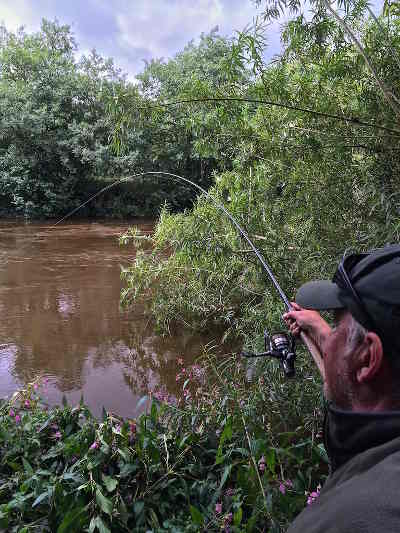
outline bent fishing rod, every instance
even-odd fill
[[[155,176],[160,178],[166,177],[182,181],[198,190],[213,202],[215,206],[221,210],[246,241],[268,275],[271,281],[288,311],[293,309],[290,302],[267,262],[250,238],[248,234],[221,202],[219,202],[205,189],[196,183],[186,178],[173,173],[162,171],[146,171],[121,178],[106,186],[56,222],[52,227],[53,228],[74,214],[94,199],[106,191],[123,182],[132,181],[137,178],[149,175]],[[247,357],[270,356],[278,358],[287,377],[293,376],[295,371],[294,363],[296,358],[294,337],[285,333],[278,333],[271,336],[266,332],[264,333],[265,351],[259,354],[253,353],[243,352],[243,356]],[[318,348],[311,338],[305,332],[301,332],[300,337],[312,356],[322,377],[324,377],[324,371],[322,357]]]

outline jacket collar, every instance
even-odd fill
[[[390,411],[375,413],[363,412],[343,411],[328,403],[325,410],[324,431],[324,444],[331,463],[331,468],[333,472],[356,455],[361,453],[369,449],[386,443],[400,436],[400,411]]]

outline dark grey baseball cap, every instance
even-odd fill
[[[342,261],[332,281],[324,280],[307,282],[299,288],[296,295],[296,302],[301,306],[308,309],[324,310],[347,309],[357,321],[369,330],[374,331],[381,337],[382,342],[386,344],[390,341],[400,348],[400,244],[393,244],[365,253],[347,255]],[[343,276],[343,269],[348,280]]]

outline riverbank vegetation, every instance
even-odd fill
[[[2,105],[21,111],[8,116],[0,150],[3,204],[25,215],[55,216],[78,204],[93,184],[132,169],[170,171],[195,180],[211,192],[196,199],[190,190],[144,177],[138,186],[149,191],[140,210],[129,213],[122,197],[115,210],[123,214],[145,214],[166,202],[153,236],[145,237],[132,230],[121,239],[140,248],[135,263],[123,273],[125,281],[123,300],[129,305],[153,290],[152,312],[164,333],[174,327],[205,328],[216,325],[224,327],[224,338],[259,351],[264,328],[282,329],[282,304],[252,254],[210,197],[224,204],[254,240],[290,297],[301,283],[314,277],[330,277],[345,247],[361,249],[399,240],[399,144],[398,111],[400,39],[398,12],[389,3],[380,18],[372,17],[364,1],[347,3],[339,23],[325,2],[313,2],[313,16],[305,17],[299,12],[283,29],[284,52],[274,62],[264,64],[265,28],[258,22],[232,40],[211,32],[172,59],[150,61],[133,88],[110,64],[97,57],[75,62],[69,29],[47,24],[38,36],[4,34],[2,52],[11,67],[2,69]],[[1,407],[1,521],[11,531],[31,530],[146,531],[282,531],[307,502],[311,504],[327,472],[326,459],[318,430],[322,408],[319,379],[307,355],[299,349],[297,379],[285,381],[276,362],[262,360],[248,365],[234,353],[217,359],[208,347],[198,367],[188,369],[177,360],[177,380],[182,381],[182,399],[169,398],[168,391],[159,391],[139,421],[125,421],[105,412],[103,421],[94,420],[83,405],[44,411],[33,386]],[[26,105],[33,96],[47,100],[48,85],[35,87],[41,77],[40,65],[68,65],[69,85],[61,78],[53,101],[57,112],[67,103],[77,110],[77,120],[68,122],[68,141],[57,138],[58,114],[46,126],[49,104]],[[41,134],[49,135],[43,149],[56,154],[53,168],[42,172],[38,160],[26,153]],[[47,33],[61,37],[53,55],[45,45]],[[269,2],[265,4],[265,22],[277,15]],[[191,210],[174,214],[175,209],[192,206]],[[76,80],[87,88],[75,92]],[[107,209],[100,199],[95,210]],[[41,146],[31,152],[44,154]],[[24,66],[15,74],[15,64]],[[31,128],[41,127],[36,136]]]
[[[106,531],[118,532],[249,531],[282,531],[295,515],[318,495],[318,485],[326,470],[324,453],[318,432],[311,384],[285,382],[271,364],[269,378],[255,371],[250,382],[244,365],[235,358],[227,358],[222,362],[207,352],[200,363],[186,369],[183,361],[176,360],[177,378],[182,384],[182,398],[172,398],[164,391],[158,391],[148,402],[148,411],[136,420],[126,420],[105,411],[102,420],[94,419],[84,404],[47,409],[40,397],[46,390],[46,382],[37,380],[0,407],[0,527],[9,532],[49,531],[53,532]],[[298,406],[298,413],[288,413],[286,420],[281,418],[277,402],[292,404],[295,398]]]
[[[55,22],[43,21],[40,33],[29,34],[23,30],[13,33],[0,26],[0,215],[7,216],[19,215],[29,219],[59,217],[73,210],[116,180],[141,172],[163,170],[188,175],[206,189],[210,185],[213,171],[221,168],[221,162],[213,153],[200,155],[196,149],[196,138],[187,130],[186,118],[167,120],[147,117],[148,99],[155,97],[156,85],[161,95],[177,96],[189,73],[200,74],[206,80],[212,74],[215,89],[224,75],[219,65],[230,53],[230,41],[214,33],[202,36],[198,45],[192,43],[165,66],[161,60],[149,63],[135,84],[128,81],[111,59],[104,59],[95,50],[77,60],[78,47],[69,27]],[[191,188],[152,177],[139,177],[104,192],[79,211],[80,216],[141,217],[155,216],[166,202],[173,211],[191,206],[196,194]],[[123,93],[138,102],[140,116],[137,121],[131,115],[129,129],[124,130],[124,153],[116,154],[109,142],[116,129],[123,127],[114,110],[116,98]]]
[[[400,39],[399,18],[389,5],[380,18],[375,18],[363,2],[348,2],[339,22],[324,3],[316,2],[314,16],[309,20],[300,14],[285,26],[282,36],[286,51],[275,61],[265,65],[263,52],[265,29],[257,23],[232,43],[231,60],[223,65],[226,75],[217,92],[210,81],[189,77],[174,100],[186,102],[171,106],[166,96],[159,100],[149,98],[149,109],[156,121],[186,120],[188,129],[197,140],[195,145],[200,157],[210,153],[220,158],[221,170],[214,172],[214,182],[207,195],[200,196],[190,212],[172,214],[167,208],[163,210],[154,234],[136,259],[135,263],[123,273],[126,283],[123,300],[130,305],[155,286],[152,310],[161,330],[167,332],[174,327],[210,328],[217,324],[225,329],[224,340],[231,339],[251,350],[262,351],[263,329],[282,330],[282,303],[249,247],[213,201],[221,202],[244,228],[266,258],[290,298],[300,284],[311,279],[330,278],[345,249],[363,250],[399,240],[399,138],[398,114]],[[250,402],[249,419],[254,420],[253,434],[269,438],[280,433],[279,427],[286,424],[290,434],[295,435],[299,428],[310,428],[308,420],[313,412],[315,425],[322,408],[319,399],[320,382],[306,355],[299,350],[297,364],[299,381],[284,383],[273,363],[260,360],[251,368],[264,376],[255,393],[270,395],[274,401],[261,403],[258,411]],[[129,128],[130,119],[138,110],[134,99],[121,95],[118,108],[123,126]],[[285,530],[285,523],[278,520],[279,505],[272,500],[273,518],[264,507],[266,530]],[[302,490],[311,492],[327,472],[321,460],[318,480],[309,478]],[[124,242],[132,241],[140,248],[144,243],[143,237],[134,230],[123,237]],[[289,478],[299,480],[310,467],[306,460]],[[316,442],[312,438],[302,451],[305,457],[313,456]],[[116,128],[117,146],[123,149],[123,130]],[[268,21],[276,15],[268,2],[265,15]],[[235,84],[237,71],[247,70],[248,75]],[[293,451],[290,444],[281,442],[279,449]],[[240,426],[241,416],[236,412],[233,423]],[[232,371],[232,387],[237,378]]]
[[[362,2],[351,3],[342,18],[357,34],[357,40],[373,67],[369,67],[353,41],[321,3],[316,2],[316,14],[309,22],[301,15],[288,23],[281,34],[286,49],[280,58],[267,65],[263,61],[264,28],[258,24],[233,41],[230,58],[219,66],[226,74],[218,80],[217,90],[211,75],[200,79],[196,72],[186,78],[173,98],[186,104],[164,105],[169,94],[156,92],[161,85],[159,72],[174,72],[175,61],[148,66],[158,72],[153,77],[152,90],[148,89],[148,112],[157,125],[182,120],[196,141],[193,145],[200,158],[210,154],[219,159],[222,171],[215,171],[209,194],[200,196],[190,212],[171,214],[167,207],[163,210],[151,242],[137,257],[135,264],[123,274],[126,280],[125,301],[132,302],[152,286],[157,287],[152,312],[164,332],[178,323],[206,328],[215,322],[226,327],[226,336],[239,336],[249,342],[257,330],[261,334],[265,323],[279,323],[281,312],[277,296],[247,245],[213,200],[222,203],[246,230],[264,255],[289,296],[294,296],[296,287],[313,277],[331,277],[338,260],[346,248],[364,249],[399,240],[398,210],[399,140],[397,104],[394,97],[388,102],[385,92],[395,95],[399,85],[399,19],[389,11],[379,19],[372,18]],[[121,93],[115,111],[120,114],[115,135],[118,148],[123,148],[124,132],[140,113],[136,99]],[[124,243],[132,238],[140,249],[143,238],[134,231],[124,237]],[[275,14],[266,10],[266,18]],[[237,72],[247,72],[238,79]]]

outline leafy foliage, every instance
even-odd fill
[[[224,326],[224,336],[259,352],[263,329],[281,329],[282,304],[249,248],[215,203],[222,203],[244,228],[266,258],[290,298],[300,284],[310,279],[330,277],[345,248],[366,249],[399,240],[398,205],[399,168],[398,164],[399,132],[393,111],[387,106],[382,91],[355,45],[346,38],[342,26],[326,16],[310,24],[299,16],[285,27],[282,36],[286,46],[281,58],[269,65],[264,65],[258,25],[254,34],[249,30],[233,44],[230,64],[239,71],[250,60],[252,73],[239,95],[248,99],[240,104],[230,99],[231,77],[220,90],[224,97],[211,103],[207,89],[201,95],[205,103],[196,102],[175,110],[176,115],[195,106],[218,118],[212,133],[205,129],[199,153],[218,147],[231,164],[214,173],[214,183],[207,194],[199,197],[190,212],[172,214],[164,208],[153,236],[144,239],[134,228],[123,237],[124,242],[132,241],[140,250],[134,264],[123,272],[126,286],[121,297],[129,305],[152,290],[152,311],[162,331],[177,327],[209,328],[216,324]],[[301,448],[301,466],[290,476],[307,479],[301,490],[308,490],[320,480],[322,451],[298,429],[314,429],[319,384],[309,367],[308,358],[299,357],[297,367],[301,380],[285,384],[273,364],[260,364],[255,370],[264,372],[262,379],[268,382],[269,397],[258,380],[259,390],[250,388],[252,395],[224,420],[216,455],[217,464],[246,413],[244,425],[256,442],[260,442],[265,463],[287,465],[281,454],[291,460]],[[399,19],[381,20],[367,17],[359,2],[349,16],[358,33],[364,50],[374,61],[378,74],[396,94],[400,84],[397,62],[400,52]],[[281,515],[278,506],[267,507],[271,484],[267,487],[259,486],[256,508],[262,508],[272,530],[284,528],[300,508],[286,507]],[[240,388],[237,369],[228,358],[223,386],[230,390],[223,405],[216,400],[215,409],[225,414],[228,405],[235,404],[236,387]],[[391,46],[383,49],[381,38],[383,21]],[[205,409],[214,414],[214,399],[222,396],[213,393]],[[278,436],[274,454],[270,452],[270,440]],[[252,498],[252,486],[243,485],[245,494]],[[236,456],[228,453],[229,465],[236,465]],[[245,430],[239,447],[246,448]],[[314,491],[307,500],[311,503],[318,493]],[[201,521],[194,510],[191,518]],[[187,87],[181,98],[186,99]]]
[[[58,532],[89,531],[209,531],[262,531],[267,523],[273,531],[281,531],[287,523],[305,504],[306,496],[321,478],[319,439],[313,444],[307,433],[316,426],[312,415],[305,426],[290,431],[289,420],[281,419],[276,407],[276,398],[288,400],[299,392],[278,379],[272,389],[266,385],[260,369],[248,380],[245,367],[230,359],[221,363],[208,351],[202,365],[185,368],[180,360],[177,365],[177,379],[183,382],[182,400],[170,399],[170,404],[153,400],[148,413],[140,416],[138,420],[124,420],[105,411],[101,421],[94,419],[82,403],[72,408],[66,404],[49,410],[43,405],[38,394],[41,384],[37,381],[2,404],[0,412],[0,525],[9,532],[33,529]],[[312,389],[302,390],[299,409],[311,400]],[[233,371],[234,387],[227,378]],[[278,430],[271,433],[271,423]]]
[[[0,150],[0,190],[2,206],[27,217],[38,216],[56,216],[79,204],[81,194],[88,194],[93,178],[117,171],[119,162],[111,153],[108,147],[109,123],[104,113],[107,94],[112,94],[113,86],[124,84],[124,79],[114,67],[112,61],[103,59],[94,52],[77,63],[74,54],[77,48],[68,26],[43,21],[41,31],[36,34],[26,34],[21,30],[17,34],[9,33],[3,27],[0,45],[0,59],[2,66],[0,81],[0,107],[1,127]]]
[[[163,170],[190,173],[195,180],[208,187],[213,170],[220,167],[214,152],[200,156],[196,147],[202,132],[193,132],[190,115],[173,121],[165,114],[149,112],[148,103],[156,92],[160,100],[175,97],[185,84],[206,83],[215,89],[224,75],[221,65],[228,56],[230,42],[214,33],[202,36],[199,46],[192,43],[181,53],[166,63],[157,59],[148,64],[135,85],[127,81],[110,59],[104,59],[94,51],[76,61],[77,45],[69,27],[44,20],[40,32],[29,34],[21,30],[14,34],[2,27],[0,33],[0,60],[2,67],[0,75],[0,212],[28,217],[56,217],[71,211],[108,184],[125,176],[151,170]],[[191,205],[195,194],[190,189],[147,176],[115,188],[100,196],[86,208],[86,214],[98,215],[139,216],[153,216],[166,201],[174,211]],[[124,130],[124,150],[116,154],[108,144],[117,127]],[[119,102],[122,97],[131,103],[131,119],[128,124],[120,121]]]
[[[330,277],[335,264],[345,248],[369,248],[399,239],[398,210],[398,135],[391,111],[387,106],[378,87],[371,82],[371,74],[354,46],[343,38],[342,28],[330,19],[325,21],[332,38],[322,46],[299,20],[289,23],[282,34],[288,45],[281,60],[269,66],[263,66],[261,74],[247,85],[246,97],[277,103],[284,107],[227,101],[213,102],[214,112],[220,118],[213,134],[202,136],[202,147],[211,147],[221,139],[220,150],[230,158],[231,167],[215,174],[215,183],[207,196],[200,197],[190,213],[171,215],[164,209],[152,240],[153,249],[138,255],[135,265],[123,274],[128,284],[123,298],[130,302],[154,284],[156,293],[152,306],[160,326],[166,329],[176,322],[206,327],[211,323],[218,322],[246,341],[254,331],[263,331],[265,322],[279,326],[278,299],[258,267],[254,268],[252,254],[212,200],[221,201],[255,241],[290,297],[300,284],[311,277]],[[380,72],[393,88],[400,86],[395,53],[380,50],[380,22],[365,19],[359,14],[357,19],[364,47],[372,57],[380,56]],[[232,62],[238,70],[246,56],[249,39],[239,40],[233,48]],[[394,20],[389,27],[393,47],[400,53],[398,21]],[[262,48],[253,45],[253,55]]]

